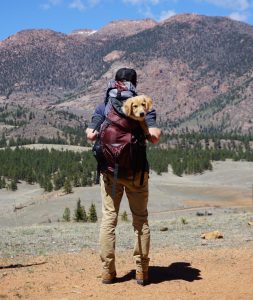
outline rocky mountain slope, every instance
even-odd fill
[[[113,77],[115,72],[119,67],[128,66],[136,68],[139,78],[138,91],[153,96],[158,115],[158,120],[164,127],[176,130],[208,130],[231,131],[246,133],[253,131],[253,92],[252,88],[253,60],[253,28],[249,25],[222,17],[209,17],[192,14],[175,15],[160,24],[148,19],[140,21],[118,21],[110,23],[96,32],[89,30],[78,30],[69,35],[47,30],[25,30],[0,42],[0,104],[2,108],[0,115],[5,113],[6,104],[18,105],[40,110],[54,103],[54,111],[63,109],[81,115],[88,120],[94,108],[103,98],[107,80]],[[29,125],[23,131],[24,136],[28,134]]]

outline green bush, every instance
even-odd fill
[[[74,217],[75,221],[79,222],[80,221],[87,222],[88,219],[87,216],[84,206],[81,205],[81,202],[80,197],[77,202],[77,207],[75,211],[75,215]]]
[[[121,220],[127,222],[128,220],[128,215],[126,211],[125,211],[122,213]]]
[[[89,210],[89,221],[94,223],[97,222],[97,214],[95,204],[91,204],[91,206]]]
[[[71,216],[70,209],[67,207],[66,207],[63,214],[63,220],[67,222],[71,221],[70,220],[70,214]]]

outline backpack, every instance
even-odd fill
[[[146,143],[144,134],[138,121],[129,118],[121,114],[112,106],[111,107],[104,122],[102,123],[97,141],[93,147],[93,153],[98,163],[98,174],[101,172],[108,172],[114,175],[115,180],[119,177],[125,177],[132,176],[134,177],[137,172],[142,171],[142,175],[140,180],[140,184],[143,185],[144,172],[148,169],[148,165],[146,155]]]

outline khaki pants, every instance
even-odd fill
[[[102,209],[103,216],[100,231],[100,255],[102,262],[104,272],[108,272],[111,273],[115,271],[115,228],[117,224],[118,215],[120,204],[124,191],[125,190],[129,203],[130,209],[132,213],[133,225],[135,233],[134,259],[135,259],[137,271],[148,271],[149,258],[148,258],[150,243],[150,232],[148,222],[148,212],[147,208],[148,198],[148,173],[145,173],[143,185],[140,185],[140,179],[141,173],[137,173],[134,181],[132,177],[126,178],[118,178],[115,185],[113,186],[113,176],[109,174],[101,174],[101,181]],[[115,188],[114,193],[112,189]]]

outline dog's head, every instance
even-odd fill
[[[136,120],[143,120],[145,117],[146,113],[152,109],[152,99],[149,97],[145,95],[141,95],[139,96],[131,97],[124,102],[122,109],[125,115]]]

